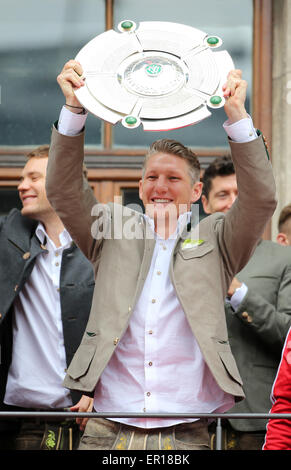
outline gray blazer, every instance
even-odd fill
[[[285,338],[291,325],[291,248],[281,246],[276,243],[261,240],[252,257],[243,270],[236,277],[248,286],[248,292],[235,313],[228,304],[226,308],[226,314],[230,345],[238,366],[243,381],[246,398],[243,402],[237,404],[231,411],[237,413],[268,413],[271,407],[270,394],[280,360]],[[233,428],[240,431],[260,431],[265,432],[266,421],[261,419],[242,420],[234,419],[230,421]]]
[[[227,215],[215,214],[203,220],[199,226],[199,238],[203,243],[185,251],[181,237],[177,239],[170,267],[170,277],[188,321],[208,366],[219,386],[239,400],[244,396],[241,379],[229,345],[225,317],[224,300],[229,284],[235,273],[241,270],[248,260],[276,206],[274,179],[263,141],[261,137],[247,144],[230,143],[238,177],[239,197]],[[97,382],[127,328],[131,315],[144,284],[151,262],[155,241],[146,237],[147,224],[141,214],[133,213],[132,220],[135,224],[136,236],[129,240],[124,237],[114,239],[106,238],[97,239],[92,237],[91,229],[95,230],[98,216],[94,216],[96,201],[90,189],[82,177],[84,133],[74,136],[61,136],[54,127],[52,137],[47,177],[47,193],[49,200],[73,238],[94,266],[96,278],[91,313],[81,344],[68,369],[64,384],[68,388],[81,390],[85,393],[93,393]],[[109,204],[104,206],[101,229],[106,228],[113,233],[116,220],[121,220],[123,225],[128,223],[128,214],[118,205]]]
[[[30,276],[37,258],[45,249],[41,244],[35,233],[38,222],[29,218],[22,216],[19,210],[13,209],[8,215],[0,218],[0,340],[1,350],[0,373],[0,410],[4,406],[3,402],[6,386],[7,376],[12,356],[12,333],[13,305],[15,300]],[[69,365],[79,345],[88,320],[94,288],[94,273],[91,264],[73,242],[71,246],[64,251],[62,257],[62,266],[60,278],[60,294],[63,331],[67,365]],[[71,394],[74,404],[80,399],[80,394],[73,391]],[[2,423],[0,419],[0,428]]]

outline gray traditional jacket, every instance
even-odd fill
[[[0,327],[1,349],[0,374],[0,408],[4,397],[8,370],[11,361],[12,347],[12,321],[13,303],[23,286],[29,278],[37,257],[45,248],[41,244],[35,234],[35,230],[38,222],[22,216],[18,209],[13,209],[8,215],[0,219]],[[81,341],[89,315],[94,286],[94,273],[91,265],[80,250],[72,242],[72,246],[63,252],[60,285],[62,320],[67,364],[68,366]],[[79,400],[81,394],[73,392],[72,397],[74,404]]]
[[[54,127],[52,137],[47,176],[47,195],[52,205],[75,241],[94,266],[96,277],[96,283],[90,316],[81,344],[76,353],[68,370],[64,383],[66,387],[93,394],[97,382],[126,329],[131,315],[144,284],[151,262],[155,241],[146,237],[148,223],[137,213],[133,213],[131,222],[134,226],[135,238],[109,236],[98,239],[96,229],[99,222],[99,233],[107,227],[112,236],[118,219],[124,228],[129,222],[128,213],[116,204],[103,206],[103,215],[91,190],[82,178],[82,169],[84,150],[84,133],[74,136],[60,135]],[[208,366],[221,389],[240,400],[244,396],[241,379],[229,345],[224,308],[224,301],[228,287],[234,275],[247,263],[275,208],[275,186],[270,162],[267,157],[263,139],[259,138],[249,143],[230,143],[238,180],[239,196],[227,215],[215,214],[204,219],[199,225],[199,239],[203,241],[190,249],[186,249],[181,238],[177,239],[170,266],[170,277],[190,326]]]

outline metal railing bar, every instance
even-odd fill
[[[17,416],[21,418],[35,417],[76,418],[122,418],[141,418],[196,418],[223,419],[291,419],[291,413],[213,413],[136,413],[90,412],[74,412],[66,411],[62,412],[46,411],[0,411],[0,418],[12,418]]]

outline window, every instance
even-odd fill
[[[131,0],[84,0],[80,2],[73,0],[28,0],[24,2],[11,0],[2,4],[0,23],[1,102],[0,107],[0,186],[7,186],[7,181],[16,181],[25,162],[24,153],[41,144],[49,143],[52,123],[56,120],[64,100],[55,79],[67,60],[74,57],[87,42],[107,29],[116,28],[120,20],[129,19],[136,21],[170,21],[186,24],[219,36],[223,39],[223,46],[231,55],[236,66],[242,69],[249,83],[247,105],[255,120],[255,126],[261,128],[271,145],[271,114],[264,105],[264,98],[271,94],[272,0],[211,0],[183,1],[153,0],[138,2]],[[131,191],[138,187],[141,163],[148,144],[166,133],[143,132],[142,128],[127,130],[119,124],[113,126],[89,115],[86,126],[86,163],[89,170],[89,178],[96,194],[102,202],[112,200],[114,195],[125,195],[127,181]],[[206,167],[213,158],[228,152],[227,140],[221,125],[225,118],[224,110],[213,110],[212,116],[197,125],[169,132],[168,136],[180,140],[198,153],[202,166]],[[9,198],[8,193],[2,193],[1,197]]]
[[[104,31],[105,27],[105,2],[101,0],[86,0],[80,3],[73,0],[47,0],[43,1],[29,0],[22,2],[11,0],[1,6],[0,27],[1,98],[0,115],[0,145],[10,146],[27,145],[35,146],[49,142],[52,123],[58,118],[58,114],[63,102],[63,97],[56,82],[56,78],[67,59],[74,58],[81,47],[93,37]],[[102,125],[100,121],[90,116],[87,126],[87,143],[101,144],[101,131]]]
[[[18,192],[16,187],[5,186],[1,186],[0,189],[0,216],[8,214],[8,213],[12,208],[16,208],[21,209],[22,205],[18,195]]]

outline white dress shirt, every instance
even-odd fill
[[[234,404],[233,396],[223,392],[214,379],[205,362],[199,347],[190,327],[170,279],[169,273],[170,259],[177,239],[172,237],[165,240],[156,235],[156,243],[149,272],[141,294],[132,315],[127,329],[97,384],[94,397],[94,408],[100,412],[197,413],[223,412],[231,408]],[[113,420],[144,428],[151,428],[169,426],[183,422],[192,422],[194,418],[166,418],[119,418]],[[179,223],[185,223],[185,213],[179,219]],[[152,230],[155,230],[151,219]]]
[[[156,243],[149,272],[142,291],[132,315],[127,329],[100,378],[96,387],[94,397],[94,408],[100,412],[136,412],[201,413],[224,412],[234,405],[234,397],[226,393],[217,385],[205,361],[178,299],[169,275],[170,260],[176,241],[174,236],[164,241],[155,233]],[[224,128],[232,140],[244,142],[254,139],[256,135],[251,118],[249,117],[233,124],[225,123]],[[61,134],[74,135],[80,132],[85,123],[86,115],[76,115],[64,107],[61,112],[58,129]],[[168,426],[183,422],[192,421],[194,419],[163,419],[145,418],[120,418],[114,420],[139,427],[148,428]],[[185,214],[179,218],[179,224],[186,224]],[[150,221],[153,230],[153,221]]]
[[[42,244],[46,242],[47,252],[40,253],[37,257],[31,274],[14,303],[13,328],[13,346],[12,361],[9,369],[8,378],[4,400],[5,404],[28,408],[37,408],[44,409],[68,407],[72,405],[70,394],[62,385],[65,374],[66,362],[61,314],[59,287],[62,255],[64,249],[69,247],[72,241],[69,234],[65,229],[60,235],[61,246],[57,248],[47,235],[42,224],[39,224],[36,230],[36,234]]]

